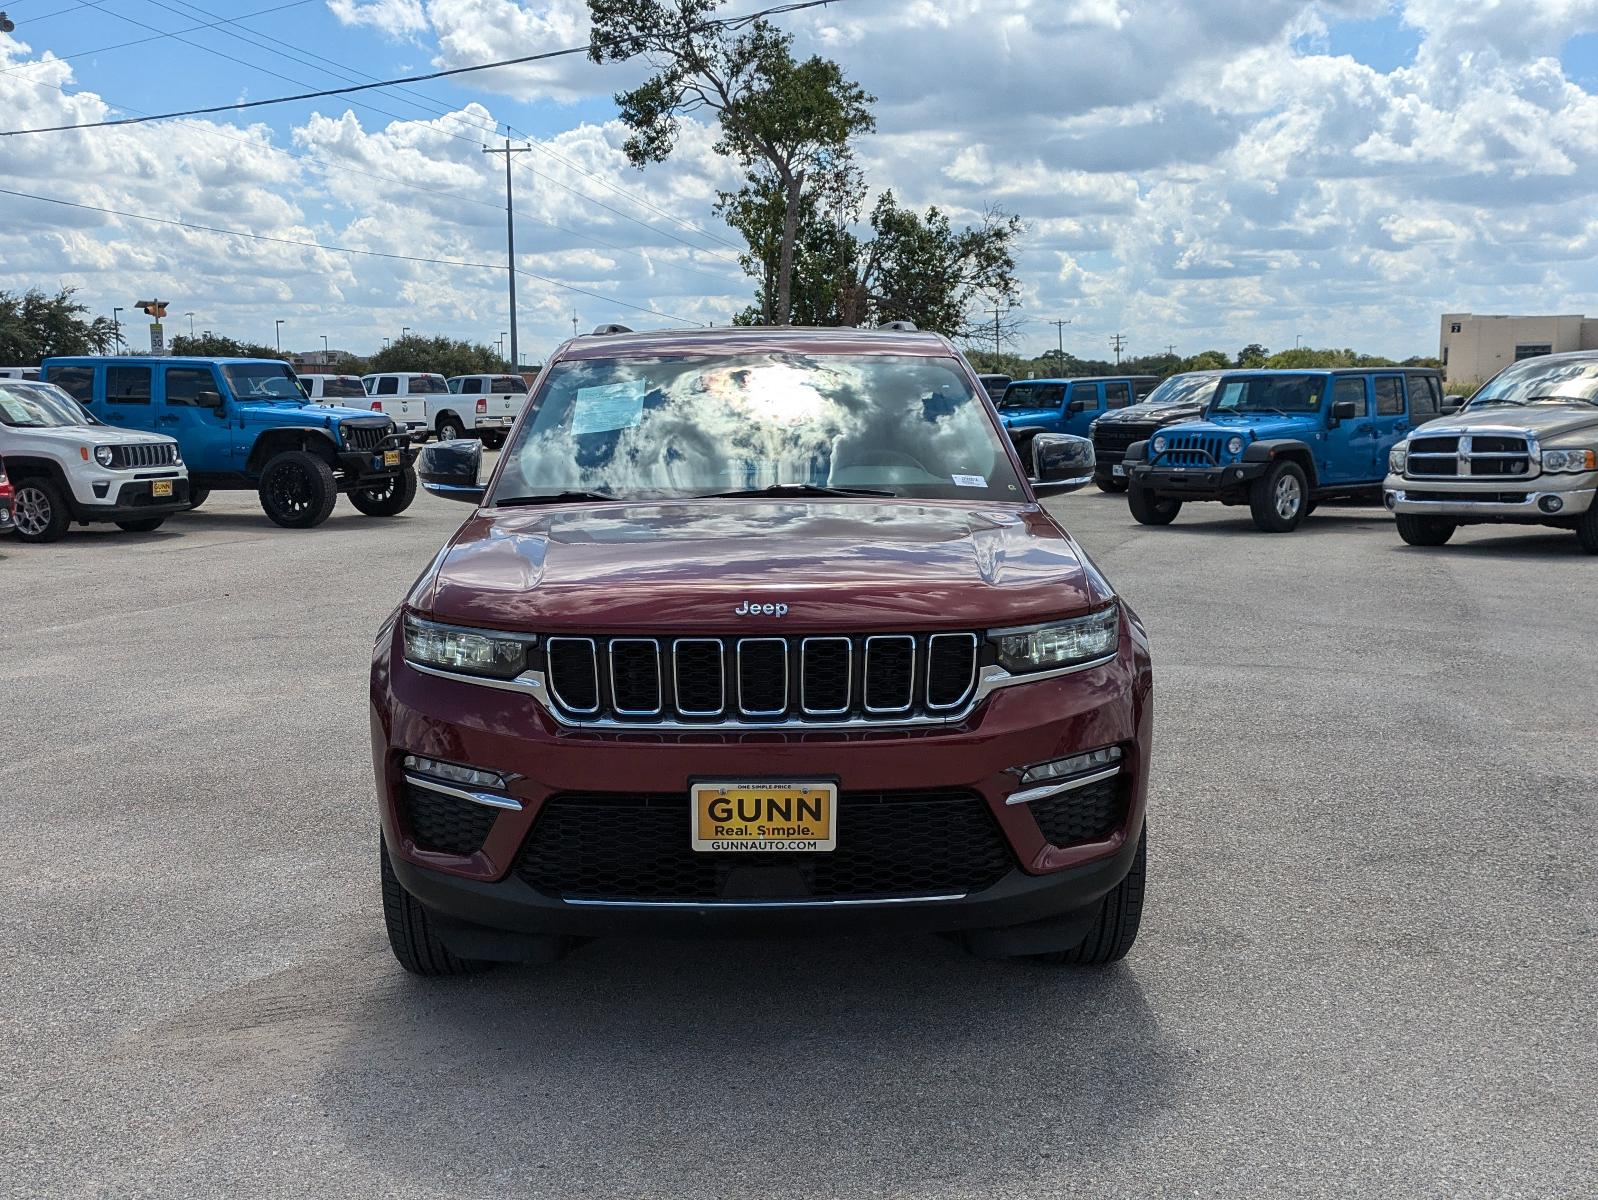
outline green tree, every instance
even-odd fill
[[[1251,343],[1238,352],[1235,365],[1241,368],[1256,368],[1264,366],[1271,352],[1264,346],[1257,343]]]
[[[870,106],[875,99],[845,77],[836,63],[818,56],[799,62],[792,55],[792,37],[764,20],[733,24],[719,24],[713,15],[721,0],[589,0],[591,27],[589,57],[598,64],[644,56],[656,73],[638,87],[615,96],[622,120],[632,132],[623,149],[635,167],[666,160],[676,145],[682,118],[700,113],[714,114],[721,132],[715,150],[738,161],[757,190],[770,187],[781,197],[783,218],[778,244],[771,318],[780,324],[790,323],[794,254],[807,184],[835,180],[848,173],[851,162],[850,138],[875,128]]]
[[[501,357],[496,347],[440,336],[430,337],[413,333],[394,341],[370,358],[370,372],[435,372],[449,377],[457,375],[509,372],[511,365]]]
[[[286,355],[269,346],[241,341],[214,332],[195,336],[177,335],[167,344],[171,355],[209,357],[232,357],[286,359]]]
[[[1201,352],[1184,360],[1181,364],[1181,371],[1212,370],[1219,370],[1228,368],[1234,365],[1231,359],[1224,352],[1212,349]]]
[[[36,288],[20,294],[0,291],[0,366],[34,366],[53,355],[77,355],[106,352],[114,345],[114,325],[110,319],[100,316],[86,321],[87,306],[74,299],[75,289],[64,288],[52,296]]]

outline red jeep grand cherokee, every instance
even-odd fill
[[[1039,435],[1029,479],[968,364],[944,338],[912,330],[743,329],[641,334],[606,327],[555,352],[485,487],[478,483],[479,443],[446,442],[423,453],[423,486],[478,505],[378,634],[371,677],[372,736],[381,815],[383,900],[391,945],[403,967],[420,974],[455,974],[500,959],[550,960],[581,939],[609,935],[885,930],[945,932],[976,952],[1096,965],[1123,957],[1137,933],[1144,889],[1144,820],[1151,724],[1151,671],[1141,623],[1034,493],[1091,481],[1092,446],[1082,438]]]

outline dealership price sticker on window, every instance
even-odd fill
[[[702,852],[823,852],[835,849],[837,786],[830,782],[762,781],[708,781],[691,784],[692,849]]]
[[[642,381],[627,381],[578,389],[572,411],[570,434],[577,435],[616,431],[638,425],[642,421],[646,384]]]

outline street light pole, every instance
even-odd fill
[[[505,159],[507,231],[507,272],[509,296],[509,330],[511,357],[515,362],[518,352],[516,293],[516,276],[514,242],[514,216],[512,170],[512,159],[515,154],[530,152],[531,146],[514,147],[508,137],[508,125],[504,148],[482,147],[485,154],[503,154]]]
[[[183,314],[188,318],[190,326],[190,337],[193,338],[195,334],[194,325],[194,318],[196,314],[193,311]]]
[[[124,310],[120,307],[113,307],[113,335],[114,345],[116,349],[120,350],[122,343],[120,332],[120,312]]]
[[[276,319],[275,324],[276,348],[281,353],[281,327],[286,322],[282,319]]]
[[[324,343],[324,361],[329,357],[328,338],[327,334],[320,335]]]
[[[402,339],[409,335],[410,327],[402,327]]]

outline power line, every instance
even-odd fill
[[[317,249],[330,252],[365,256],[430,265],[439,265],[498,271],[507,270],[503,265],[408,255],[382,251],[339,246],[302,239],[288,238],[197,224],[175,218],[167,218],[91,205],[4,188],[0,188],[0,194],[78,209],[231,237]],[[561,289],[588,296],[610,304],[695,326],[703,323],[626,301],[516,267],[516,273]]]
[[[550,60],[589,52],[592,42],[580,46],[426,73],[297,94],[138,117],[25,129],[0,131],[0,137],[146,123],[152,121],[213,114],[326,97],[457,76],[475,72]],[[797,0],[792,3],[767,8],[744,16],[717,19],[692,27],[694,32],[740,27],[766,16],[804,10],[843,2],[843,0]]]
[[[58,56],[49,60],[38,60],[17,64],[0,71],[0,76],[48,62],[64,62],[178,36],[185,33],[203,30],[249,18],[303,6],[314,0],[290,0],[288,2],[231,18],[224,18],[174,31],[162,31],[125,17],[129,22],[154,31],[151,36]],[[83,0],[78,4],[48,15],[53,16],[84,7],[100,8],[93,0]],[[122,16],[122,14],[100,9],[109,15]],[[31,18],[38,21],[44,18]]]

